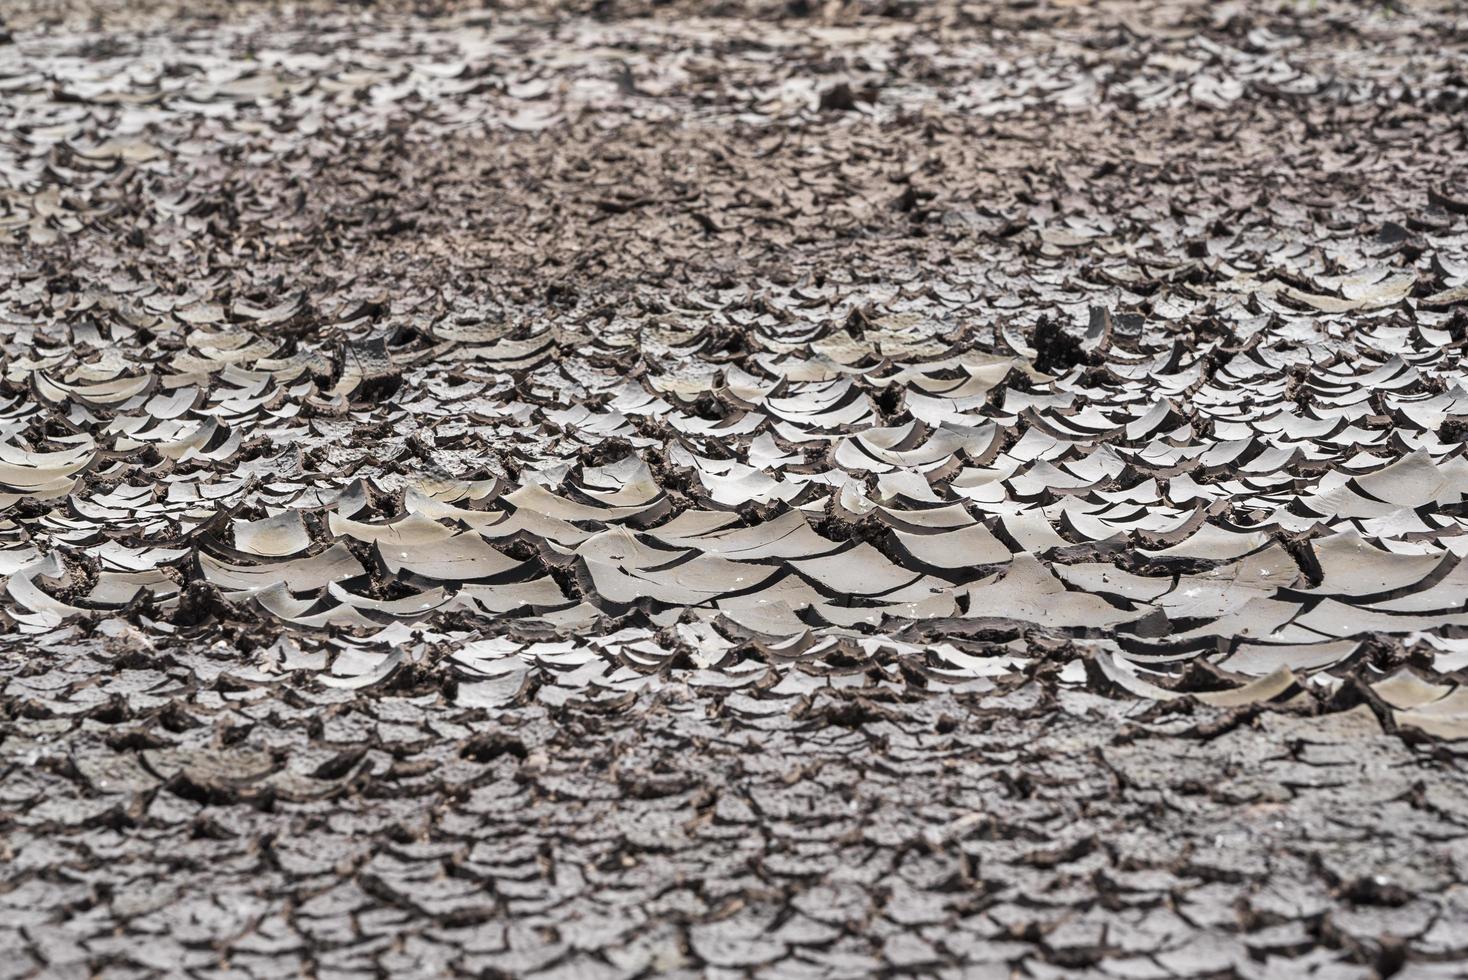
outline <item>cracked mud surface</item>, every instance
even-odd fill
[[[0,74],[0,939],[2,976],[503,976],[1452,977],[1468,952],[1468,564],[1468,400],[1461,357],[1468,339],[1468,24],[1455,4],[593,4],[480,11],[450,4],[198,6],[72,1],[8,8]]]

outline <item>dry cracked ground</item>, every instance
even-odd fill
[[[1460,3],[720,2],[270,4],[11,0],[0,47],[0,977],[774,977],[1441,978],[1465,976],[1468,949],[1468,14]]]

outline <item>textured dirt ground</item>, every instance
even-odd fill
[[[67,3],[8,4],[0,64],[0,950],[0,976],[501,976],[1454,977],[1468,958],[1468,564],[1468,390],[1468,20],[1458,4],[869,3],[297,4]]]

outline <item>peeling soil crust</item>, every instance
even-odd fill
[[[171,4],[69,0],[8,5],[0,38],[0,942],[6,976],[506,976],[1453,977],[1468,956],[1468,638],[1468,384],[1468,25],[1456,4],[529,2],[483,11],[456,2]]]

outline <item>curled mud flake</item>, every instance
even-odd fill
[[[231,529],[236,549],[246,554],[270,558],[290,557],[306,551],[313,543],[300,511],[286,511],[276,516],[255,521],[235,521]]]
[[[1193,693],[1193,697],[1206,704],[1226,708],[1240,707],[1264,701],[1283,700],[1299,690],[1298,678],[1289,668],[1281,667],[1264,676],[1250,681],[1232,690]]]
[[[1263,676],[1284,668],[1300,671],[1315,671],[1350,659],[1362,645],[1353,639],[1312,643],[1294,644],[1253,643],[1244,642],[1237,645],[1228,656],[1218,661],[1219,668],[1237,674],[1253,677]]]
[[[956,574],[966,579],[984,566],[1008,563],[1012,557],[1009,548],[981,524],[974,524],[963,528],[935,533],[909,533],[899,529],[892,532],[892,548],[904,566],[911,569],[942,575]]]
[[[282,560],[253,565],[242,565],[230,563],[202,551],[196,553],[195,558],[200,576],[210,583],[228,591],[245,592],[281,584],[293,592],[303,593],[318,590],[333,582],[345,581],[365,574],[366,570],[349,548],[339,543],[314,556]]]
[[[385,653],[348,650],[338,655],[329,672],[318,675],[319,682],[330,687],[354,690],[380,683],[388,678],[403,662],[405,654],[401,650]]]
[[[1142,619],[1151,607],[1143,603],[1114,605],[1098,595],[1070,591],[1034,554],[1022,553],[1014,556],[1012,563],[995,577],[966,587],[962,593],[967,603],[967,617],[1009,619],[1057,629],[1098,630]]]
[[[506,581],[521,577],[527,572],[526,563],[510,558],[476,533],[465,532],[431,542],[408,543],[380,538],[373,544],[373,552],[379,566],[390,575],[407,573],[422,579],[445,582]]]

